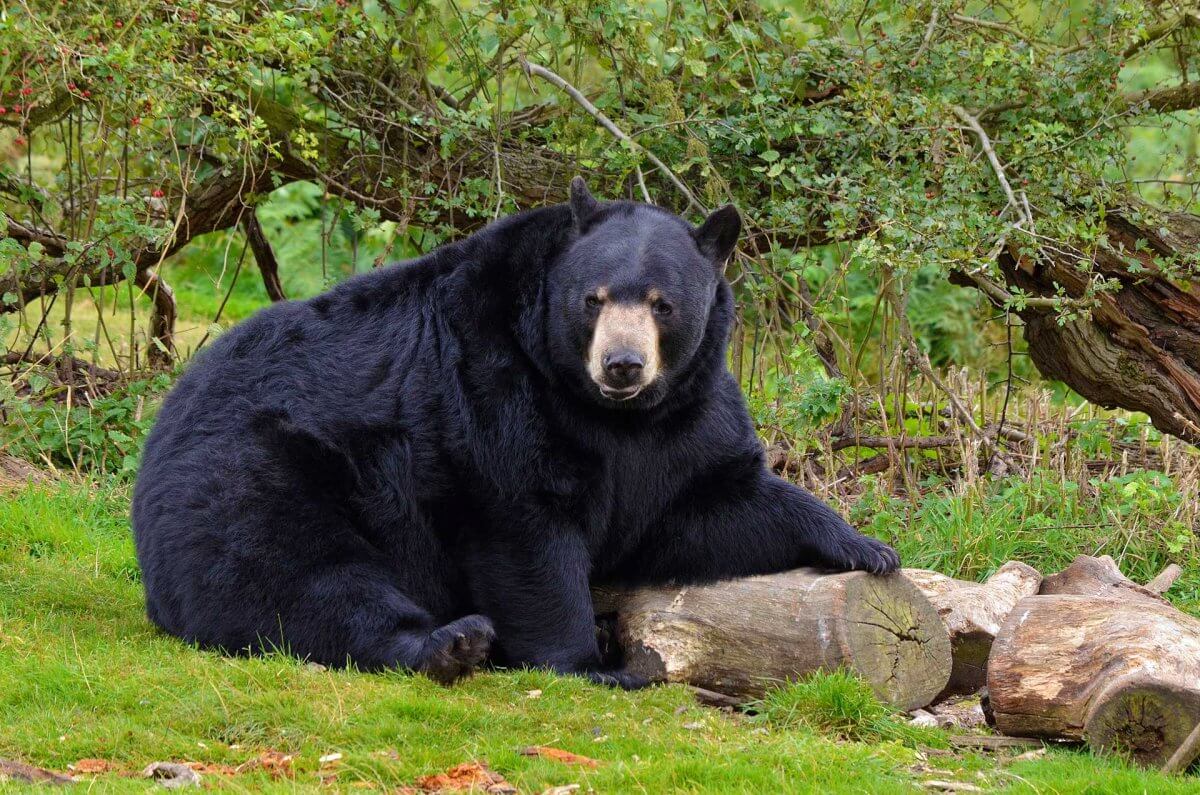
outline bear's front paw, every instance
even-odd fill
[[[595,683],[613,687],[618,687],[625,690],[638,690],[650,686],[651,682],[645,677],[620,669],[603,671],[589,671],[584,674],[589,680]]]
[[[875,574],[886,574],[896,571],[900,566],[900,557],[892,547],[876,539],[860,534],[857,534],[838,540],[826,554],[822,564],[841,571],[865,571]]]
[[[480,615],[469,615],[449,623],[433,631],[425,643],[423,659],[415,669],[442,684],[448,685],[470,674],[485,660],[496,634],[490,618]]]

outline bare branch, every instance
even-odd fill
[[[273,250],[257,217],[255,210],[251,207],[243,217],[242,224],[249,245],[261,273],[265,289],[272,303],[287,299],[279,276],[279,266]]]
[[[980,141],[980,145],[988,159],[1010,206],[1016,213],[1020,220],[1014,226],[1032,229],[1032,219],[1024,202],[1019,202],[1007,178],[1004,168],[996,154],[990,138],[977,119],[961,107],[956,105],[951,108],[955,115],[973,131]]]
[[[520,64],[527,75],[536,75],[546,80],[565,92],[598,122],[615,137],[646,156],[675,186],[687,199],[690,205],[702,213],[708,213],[707,208],[696,198],[692,192],[670,168],[649,150],[637,142],[619,128],[575,87],[554,72],[539,65],[530,63],[522,57]]]
[[[932,9],[920,46],[910,62],[910,66],[916,66],[919,62],[927,50],[930,44],[939,21],[939,9],[935,5]]]

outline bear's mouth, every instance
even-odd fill
[[[637,396],[643,389],[644,385],[636,385],[624,388],[614,388],[602,384],[598,384],[601,394],[607,399],[619,402],[627,401]]]

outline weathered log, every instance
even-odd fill
[[[917,587],[901,576],[878,577],[859,572],[828,574],[805,568],[779,574],[744,578],[703,586],[646,588],[629,590],[595,589],[597,613],[614,612],[617,616],[617,638],[628,668],[653,681],[681,682],[748,700],[762,695],[769,685],[821,670],[848,669],[865,679],[883,701],[907,710],[928,704],[946,685],[951,668],[950,643],[935,609]]]
[[[1058,594],[1027,597],[1013,610],[996,639],[988,662],[988,687],[997,730],[1009,735],[1086,740],[1092,747],[1125,753],[1142,764],[1160,766],[1180,748],[1200,718],[1200,621],[1154,598],[1115,599],[1109,596]],[[1191,758],[1175,763],[1186,766],[1195,758]]]
[[[1010,561],[997,570],[986,582],[979,583],[957,580],[936,572],[920,569],[904,569],[902,573],[930,599],[943,621],[949,634],[953,660],[952,670],[948,684],[934,701],[941,701],[951,696],[973,694],[985,686],[987,661],[994,639],[1004,620],[1021,599],[1037,593],[1042,581],[1042,574],[1024,563]]]
[[[1169,566],[1145,587],[1123,576],[1113,558],[1107,555],[1098,557],[1078,555],[1068,567],[1059,573],[1047,576],[1042,583],[1039,593],[1044,595],[1055,594],[1067,594],[1093,596],[1105,596],[1119,599],[1136,596],[1167,603],[1161,594],[1170,587],[1181,571],[1180,567],[1173,565]]]

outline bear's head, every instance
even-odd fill
[[[674,214],[651,205],[628,202],[597,202],[579,176],[572,181],[569,204],[574,233],[556,262],[548,283],[549,341],[556,368],[567,371],[572,387],[604,406],[629,409],[648,408],[659,404],[688,370],[704,338],[723,277],[724,264],[734,249],[741,227],[740,215],[729,205],[714,212],[697,228]]]

